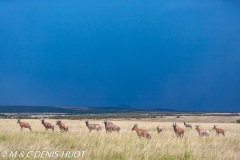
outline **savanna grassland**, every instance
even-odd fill
[[[32,132],[25,128],[22,133],[16,119],[2,119],[0,122],[0,152],[7,151],[7,152],[16,151],[20,152],[23,151],[26,153],[30,151],[86,151],[83,157],[79,157],[75,159],[88,159],[86,160],[96,159],[103,160],[124,159],[137,160],[141,159],[160,160],[158,159],[175,160],[183,159],[200,160],[240,160],[240,125],[235,123],[211,123],[210,118],[208,123],[199,123],[202,128],[210,131],[210,136],[200,138],[196,130],[194,129],[185,128],[182,122],[176,122],[179,126],[184,128],[185,133],[183,138],[177,138],[173,130],[172,122],[160,122],[144,120],[130,120],[128,121],[112,120],[113,123],[119,125],[121,129],[120,133],[114,132],[110,134],[106,134],[103,123],[103,120],[89,120],[90,123],[98,123],[102,125],[102,129],[99,133],[95,131],[89,132],[83,120],[62,120],[62,122],[69,126],[70,133],[64,134],[60,132],[59,128],[55,124],[57,120],[50,119],[46,119],[47,122],[52,122],[55,126],[55,130],[53,133],[50,129],[46,132],[44,127],[39,120],[29,119],[24,119],[21,121],[30,123],[32,127]],[[148,140],[144,138],[139,139],[135,131],[131,131],[135,123],[138,123],[138,128],[145,129],[152,131],[152,139]],[[74,159],[74,158],[63,157],[49,158],[44,157],[30,158],[25,157],[7,158],[2,158],[0,154],[0,159]],[[215,131],[212,129],[214,124],[225,130],[226,136],[216,136]],[[163,127],[163,132],[159,134],[157,133],[156,128],[159,124]],[[193,127],[196,124],[192,123]]]

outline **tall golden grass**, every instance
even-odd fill
[[[46,132],[44,127],[39,120],[25,119],[21,121],[30,123],[33,130],[32,132],[25,128],[21,134],[19,123],[17,125],[17,120],[9,119],[2,119],[0,122],[0,153],[3,151],[26,151],[24,152],[33,151],[87,151],[81,159],[92,160],[90,159],[109,160],[124,160],[122,159],[133,160],[145,159],[156,160],[162,159],[171,160],[181,159],[202,160],[240,160],[240,127],[238,124],[230,123],[199,123],[202,128],[210,131],[210,136],[200,138],[196,130],[184,127],[183,123],[177,123],[179,126],[184,128],[185,133],[183,138],[177,138],[173,130],[172,122],[152,122],[143,120],[139,121],[113,121],[113,123],[119,125],[121,129],[120,133],[114,132],[106,134],[103,121],[88,120],[92,123],[100,123],[103,129],[99,132],[94,131],[90,132],[83,121],[75,120],[62,120],[62,122],[68,125],[70,133],[64,134],[60,132],[55,120],[47,119],[45,120],[48,122],[54,123],[55,127],[55,133],[50,130]],[[152,131],[152,139],[148,140],[144,138],[139,139],[135,131],[131,130],[135,123],[138,123],[138,128],[145,129]],[[216,136],[215,130],[212,129],[214,124],[224,129],[227,136]],[[156,128],[160,124],[163,128],[163,132],[158,135]],[[30,159],[26,157],[17,157],[16,159]],[[10,158],[2,158],[0,155],[0,159],[12,159]],[[48,159],[46,158],[34,158],[37,159]],[[74,159],[65,157],[64,159]],[[59,157],[54,159],[59,159]]]

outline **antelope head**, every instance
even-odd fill
[[[137,129],[138,124],[135,124],[133,128],[132,127],[132,131]]]
[[[88,126],[88,122],[90,121],[86,120],[85,119],[86,126]]]
[[[106,121],[105,119],[103,123],[106,125],[107,125],[108,121],[107,123],[107,118]]]
[[[196,124],[195,127],[196,130],[198,130],[200,126],[201,125]]]
[[[62,120],[58,120],[57,122],[56,120],[56,125],[60,125],[61,121]]]
[[[175,130],[177,126],[176,122],[174,123],[172,124],[174,125],[172,125]]]

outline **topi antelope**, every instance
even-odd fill
[[[54,130],[54,125],[50,124],[52,123],[45,122],[45,120],[44,119],[40,120],[42,121],[42,123],[44,126],[47,132],[48,129],[52,129],[53,132]]]
[[[103,120],[105,121],[103,122],[105,126],[106,133],[109,132],[111,133],[113,131],[117,131],[119,134],[119,132],[121,128],[119,126],[115,125],[111,122],[108,122],[107,120]]]
[[[57,122],[56,120],[56,125],[58,125],[60,129],[61,132],[66,132],[64,133],[69,132],[69,127],[64,124],[59,120]]]
[[[185,127],[188,128],[188,127],[192,129],[192,125],[190,124],[188,124],[184,122]]]
[[[159,124],[157,127],[157,131],[158,133],[162,132],[162,128]]]
[[[175,132],[177,136],[178,138],[178,136],[183,137],[184,133],[184,129],[179,127],[177,127],[176,121],[174,125],[174,122],[173,125],[172,125]]]
[[[199,136],[209,136],[210,134],[210,132],[206,130],[200,129],[200,125],[195,125],[195,128],[199,134]]]
[[[102,129],[101,128],[100,124],[89,124],[89,121],[87,120],[85,120],[86,125],[91,133],[91,130],[96,130],[97,132]]]
[[[214,124],[213,130],[214,128],[216,132],[216,136],[217,134],[219,137],[219,133],[223,135],[224,137],[225,135],[224,130],[220,128],[217,128],[216,124],[215,126]]]
[[[132,131],[135,130],[141,140],[141,137],[146,137],[148,140],[151,139],[151,132],[147,130],[143,130],[138,128],[137,126],[139,125],[137,124],[136,123],[132,129]]]
[[[21,128],[21,132],[22,132],[22,128],[29,128],[30,130],[31,131],[32,131],[31,127],[29,123],[22,122],[20,121],[22,120],[18,119],[17,124],[18,122]]]

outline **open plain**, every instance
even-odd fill
[[[126,159],[135,160],[146,159],[157,160],[161,159],[172,160],[180,159],[203,160],[240,160],[240,125],[236,123],[223,123],[211,122],[211,116],[209,119],[203,122],[198,123],[202,128],[210,131],[210,137],[200,137],[194,127],[196,123],[189,122],[193,125],[193,129],[187,128],[183,125],[181,118],[175,119],[179,127],[185,128],[184,138],[177,138],[173,130],[172,122],[161,122],[166,119],[153,120],[151,121],[147,119],[135,120],[110,120],[115,124],[119,125],[121,128],[120,133],[114,132],[106,134],[103,122],[103,120],[89,120],[89,123],[100,123],[103,129],[99,132],[95,131],[90,132],[86,126],[84,120],[67,120],[63,119],[62,122],[69,126],[69,133],[61,133],[54,119],[46,119],[46,121],[55,125],[55,131],[48,130],[47,132],[39,119],[22,119],[22,121],[31,124],[32,132],[25,128],[21,131],[16,119],[1,119],[0,124],[0,153],[7,153],[5,157],[1,157],[0,159],[82,159],[97,159],[101,160],[108,159]],[[150,141],[144,138],[139,139],[135,131],[132,131],[132,127],[137,123],[140,129],[150,130],[152,134]],[[225,136],[221,135],[217,136],[215,130],[212,129],[214,124],[225,130]],[[67,155],[67,152],[72,153],[69,151],[81,151],[81,155],[74,158],[71,154]],[[159,124],[164,129],[159,135],[156,129]],[[9,157],[11,152],[17,152],[16,157]],[[199,117],[194,118],[190,117],[195,122]],[[50,153],[57,152],[57,155],[50,155]],[[24,155],[19,157],[20,152],[24,153]],[[50,152],[47,156],[46,152]],[[65,153],[61,155],[63,151]]]

